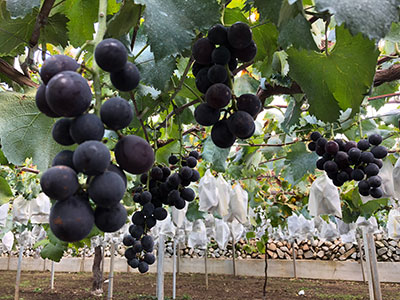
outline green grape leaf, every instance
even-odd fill
[[[292,126],[299,124],[301,113],[301,109],[302,101],[298,102],[293,98],[292,98],[289,103],[287,108],[285,112],[284,120],[281,124],[281,126],[284,132],[289,133],[291,130]]]
[[[174,58],[171,56],[169,57],[165,57],[158,61],[152,60],[138,64],[137,66],[140,72],[141,76],[141,80],[145,83],[152,86],[157,89],[161,91],[165,89],[166,85],[173,73],[175,69],[176,63]]]
[[[227,148],[223,149],[218,147],[212,142],[211,137],[209,137],[205,140],[202,154],[202,158],[207,161],[211,163],[212,163],[212,168],[217,171],[220,172],[225,172],[226,168],[226,160],[229,154],[231,148]]]
[[[107,13],[108,15],[112,15],[118,12],[119,11],[121,6],[120,1],[112,0],[108,0],[107,7]]]
[[[267,77],[272,73],[272,64],[273,56],[277,48],[278,31],[274,24],[268,23],[257,27],[253,29],[253,39],[257,46],[257,53],[255,59],[255,67],[261,72],[262,76]]]
[[[259,81],[255,79],[247,74],[244,75],[239,77],[235,79],[233,86],[234,95],[239,96],[243,94],[251,93],[256,94],[257,90],[259,86]]]
[[[43,259],[47,259],[46,258],[56,262],[60,262],[60,261],[63,256],[64,252],[67,248],[63,245],[57,244],[55,245],[50,242],[45,245],[40,254]]]
[[[0,177],[0,205],[2,205],[9,202],[10,200],[13,196],[13,194],[9,185],[6,179],[2,177]]]
[[[7,165],[8,163],[8,161],[4,154],[2,150],[0,148],[0,165]]]
[[[361,214],[363,216],[366,218],[368,218],[372,216],[374,212],[388,205],[388,198],[380,198],[382,199],[377,199],[368,201],[360,206]]]
[[[113,16],[111,20],[108,22],[106,35],[110,37],[119,37],[128,33],[137,23],[141,15],[141,12],[143,8],[141,5],[137,5],[132,1],[125,1],[119,12]]]
[[[274,23],[274,24],[278,24],[281,9],[283,0],[254,0],[254,4],[258,11],[260,15],[260,19],[262,20],[266,19]]]
[[[62,47],[66,47],[68,44],[68,33],[66,28],[68,19],[65,15],[58,13],[48,18],[46,25],[41,28],[40,43],[50,43],[56,46],[60,45]]]
[[[375,87],[373,87],[373,91],[371,95],[371,97],[380,96],[397,92],[399,87],[399,83],[397,81],[393,81],[391,82],[383,83],[382,85]],[[377,110],[381,108],[386,102],[387,99],[388,101],[388,98],[380,98],[382,99],[372,100],[368,102],[371,106]]]
[[[247,19],[242,12],[243,11],[239,8],[237,7],[235,8],[229,8],[225,9],[224,14],[224,25],[226,26],[230,26],[237,22],[249,23]]]
[[[213,25],[219,22],[220,13],[219,12],[219,3],[215,0],[199,0],[194,3],[189,3],[185,0],[136,0],[135,3],[147,6],[144,12],[144,24],[145,30],[148,36],[148,41],[154,54],[156,62],[166,57],[179,55],[184,50],[190,48],[192,41],[195,36],[195,30],[206,31]],[[152,73],[162,73],[158,71]]]
[[[398,23],[392,23],[391,28],[389,32],[386,36],[385,39],[394,43],[396,43],[400,41],[400,24]]]
[[[34,25],[37,18],[32,14],[27,15],[23,18],[11,19],[10,15],[5,6],[7,4],[3,0],[0,4],[0,56],[10,56],[20,54],[25,52],[25,48],[24,45],[27,44],[32,34]]]
[[[306,20],[304,16],[299,14],[293,19],[289,20],[286,24],[282,25],[279,35],[278,42],[281,47],[285,49],[292,45],[293,46],[298,49],[305,49],[318,51],[318,48],[314,40],[310,31],[311,27],[310,23]]]
[[[169,165],[168,159],[171,154],[174,153],[179,153],[180,148],[179,143],[178,141],[174,141],[162,147],[157,149],[156,154],[156,159],[157,163],[159,163]]]
[[[206,213],[201,211],[199,211],[199,206],[198,202],[194,201],[193,201],[189,203],[188,208],[186,214],[186,218],[191,222],[193,222],[198,219],[205,219]]]
[[[398,9],[399,5],[399,1],[395,0],[382,0],[378,1],[374,0],[351,0],[353,1],[341,0],[334,1],[328,0],[315,0],[316,9],[321,12],[324,11],[328,11],[333,14],[338,25],[345,23],[347,27],[353,35],[355,35],[360,32],[370,39],[379,39],[384,37],[390,30],[392,22],[397,22],[399,19],[399,13]]]
[[[283,177],[292,185],[297,184],[307,173],[314,174],[316,162],[319,158],[315,152],[308,152],[304,143],[299,142],[293,145],[289,148],[290,150],[287,155],[285,161],[285,168],[283,172]]]
[[[289,65],[287,60],[288,56],[286,52],[284,51],[276,51],[273,56],[272,65],[272,69],[277,72],[279,72],[282,76],[286,76],[288,74],[289,70]]]
[[[35,8],[40,6],[40,0],[8,0],[7,2],[6,0],[7,6],[7,10],[9,11],[12,18],[23,18],[27,15],[31,13],[32,13],[33,8]]]
[[[290,67],[289,76],[298,83],[307,96],[310,107],[309,112],[320,120],[330,122],[336,121],[340,115],[340,110],[344,111],[351,107],[353,114],[359,111],[360,106],[372,83],[375,72],[376,63],[379,52],[376,48],[374,42],[365,38],[360,34],[353,37],[348,30],[343,27],[336,27],[337,43],[329,55],[312,51],[290,48],[287,52],[289,56],[288,60]]]
[[[65,0],[65,10],[66,16],[70,19],[67,25],[69,33],[70,42],[74,47],[78,47],[82,45],[86,40],[92,40],[94,32],[94,23],[96,22],[98,13],[98,7],[99,1],[95,0]]]
[[[24,163],[26,158],[32,157],[34,162],[40,170],[44,170],[48,168],[52,160],[57,153],[64,148],[53,140],[51,134],[52,127],[54,123],[54,119],[48,117],[38,111],[36,107],[33,95],[26,95],[14,92],[0,92],[0,112],[0,134],[2,146],[2,150],[9,162],[18,165]]]

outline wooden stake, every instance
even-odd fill
[[[110,300],[113,298],[113,277],[114,263],[115,249],[115,245],[113,241],[111,244],[111,253],[110,266],[109,277],[108,288],[108,292],[107,299]]]
[[[293,265],[293,270],[294,278],[297,278],[296,265],[296,253],[294,245],[295,243],[293,240],[292,245],[292,249]],[[267,256],[267,253],[266,254]]]
[[[54,276],[55,274],[54,261],[51,261],[51,274],[50,289],[53,290],[54,290]]]
[[[366,231],[364,228],[362,229],[363,237],[364,249],[366,261],[366,267],[369,290],[369,294],[370,300],[377,300],[374,296],[374,291],[372,274],[371,269],[371,258],[369,252],[370,252],[370,248],[368,244],[368,240]]]
[[[367,234],[369,249],[370,260],[371,266],[371,271],[373,280],[374,296],[375,300],[382,300],[382,296],[381,292],[380,283],[377,264],[376,250],[375,243],[373,236],[371,233]]]
[[[176,241],[174,238],[173,245],[173,284],[172,299],[176,299],[176,272],[177,264],[176,245]]]
[[[364,284],[366,281],[364,267],[363,253],[362,249],[362,245],[361,240],[359,235],[357,233],[356,237],[359,250],[360,254],[360,260],[362,275]]]
[[[20,247],[18,260],[17,271],[16,279],[15,292],[14,300],[19,300],[19,295],[20,279],[21,273],[22,261],[23,251],[24,247],[21,245]]]
[[[164,235],[160,233],[159,238],[158,248],[157,255],[157,299],[160,300],[164,300],[164,274],[163,270],[164,256],[165,247],[164,240]]]
[[[177,274],[181,273],[180,272],[180,244],[178,241],[177,248]]]
[[[231,233],[232,239],[232,248],[233,264],[233,274],[236,278],[236,261],[235,240],[233,234],[234,233]]]
[[[205,279],[206,289],[207,291],[209,286],[208,281],[208,268],[207,264],[208,250],[208,243],[207,243],[205,251],[204,259],[205,267]]]

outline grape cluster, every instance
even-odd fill
[[[237,138],[244,139],[250,138],[254,134],[255,128],[254,117],[258,114],[261,109],[261,103],[258,97],[252,94],[244,94],[237,98],[233,95],[230,87],[233,77],[231,72],[236,69],[238,62],[248,62],[254,59],[258,50],[255,43],[252,39],[252,32],[250,27],[246,23],[238,22],[228,28],[219,24],[213,26],[208,32],[207,37],[197,40],[193,46],[192,51],[195,62],[192,68],[192,72],[196,79],[195,83],[198,90],[205,95],[205,103],[202,103],[196,107],[194,115],[196,120],[200,125],[207,126],[212,126],[211,138],[215,145],[222,148],[228,148],[232,146]],[[232,105],[228,108],[224,108],[230,104],[233,98]],[[221,120],[221,112],[226,111]]]
[[[52,137],[58,143],[65,146],[78,144],[75,151],[65,150],[58,153],[53,160],[52,165],[41,177],[41,186],[44,193],[56,201],[50,212],[50,227],[52,231],[59,239],[69,242],[79,241],[89,234],[94,224],[101,230],[105,232],[115,232],[125,224],[127,217],[127,211],[120,202],[126,190],[127,180],[124,171],[136,174],[140,174],[149,170],[154,162],[154,152],[151,146],[144,140],[138,136],[130,135],[122,137],[116,144],[114,152],[118,165],[112,163],[109,149],[102,141],[106,126],[110,130],[120,130],[129,125],[132,120],[133,112],[131,107],[125,99],[117,97],[108,99],[102,106],[100,112],[100,118],[96,115],[88,112],[92,97],[91,90],[86,80],[76,71],[79,66],[72,58],[62,55],[56,55],[46,59],[40,72],[43,83],[38,89],[36,95],[36,103],[39,110],[49,117],[60,117],[53,126]],[[96,59],[102,68],[116,74],[117,81],[112,83],[118,88],[121,81],[129,82],[129,87],[134,88],[130,74],[119,72],[128,65],[126,51],[117,40],[103,40],[96,49]],[[78,179],[78,174],[86,177],[86,183],[81,185]],[[89,198],[94,202],[95,207],[93,211]],[[112,69],[106,65],[112,61]],[[108,61],[103,58],[110,57]]]
[[[187,187],[192,182],[197,182],[200,178],[200,174],[195,168],[199,158],[199,153],[195,151],[191,151],[188,156],[181,159],[181,168],[176,168],[171,171],[179,161],[178,157],[172,154],[169,158],[170,167],[160,166],[155,166],[147,173],[141,174],[140,179],[141,185],[137,186],[134,191],[133,198],[134,202],[139,203],[142,207],[141,211],[136,211],[132,217],[132,224],[129,229],[129,235],[125,236],[123,241],[125,246],[133,246],[125,251],[125,255],[131,268],[139,268],[140,273],[144,273],[148,271],[148,266],[154,262],[153,247],[153,241],[151,236],[147,235],[147,232],[156,225],[157,221],[163,221],[167,216],[168,212],[162,205],[174,206],[178,209],[183,209],[187,202],[195,200],[195,193],[193,189]],[[148,186],[147,190],[142,186]]]
[[[335,186],[341,186],[347,181],[355,180],[358,181],[358,188],[361,195],[366,196],[370,195],[375,198],[382,198],[383,192],[381,188],[382,180],[379,174],[379,170],[383,167],[382,159],[386,157],[388,153],[386,147],[380,145],[382,141],[382,136],[378,134],[372,134],[366,139],[361,139],[359,142],[351,141],[344,142],[342,139],[328,140],[321,136],[320,132],[313,132],[310,137],[312,141],[308,145],[308,149],[317,153],[321,157],[316,164],[317,168],[326,172],[328,176],[333,182]]]

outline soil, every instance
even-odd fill
[[[219,299],[240,300],[251,299],[255,300],[262,299],[262,290],[264,279],[260,277],[245,277],[241,276],[235,277],[227,275],[209,275],[209,287],[206,291],[204,274],[179,274],[177,278],[177,300],[208,299],[215,300]],[[368,284],[359,282],[298,279],[268,278],[267,299],[279,300],[294,299],[310,299],[317,300],[321,299],[348,300],[368,300]],[[82,300],[107,299],[107,283],[104,284],[104,292],[102,296],[95,296],[91,294],[92,279],[90,273],[55,273],[55,289],[50,291],[50,272],[29,272],[25,271],[21,273],[20,299],[31,300]],[[156,299],[156,274],[116,273],[114,279],[113,299],[132,299],[149,300]],[[16,271],[0,271],[0,299],[14,299]],[[383,300],[400,300],[400,284],[391,284],[381,283]],[[172,274],[165,274],[165,299],[172,299]],[[304,296],[298,296],[300,290],[304,290]]]

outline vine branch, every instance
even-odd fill
[[[200,102],[202,100],[198,99],[196,99],[189,102],[179,107],[175,108],[169,113],[165,119],[157,128],[158,129],[159,129],[166,126],[167,120],[171,118],[173,115],[177,115],[181,113],[184,109],[193,105]]]
[[[21,85],[24,85],[37,88],[39,85],[23,74],[17,70],[11,65],[6,61],[0,58],[0,73],[4,74],[6,76],[13,81]]]
[[[129,92],[130,96],[130,97],[134,105],[136,116],[138,118],[142,128],[144,132],[145,137],[147,142],[149,143],[149,139],[147,131],[143,121],[142,116],[139,111],[138,108],[136,100],[134,95],[132,91]]]

